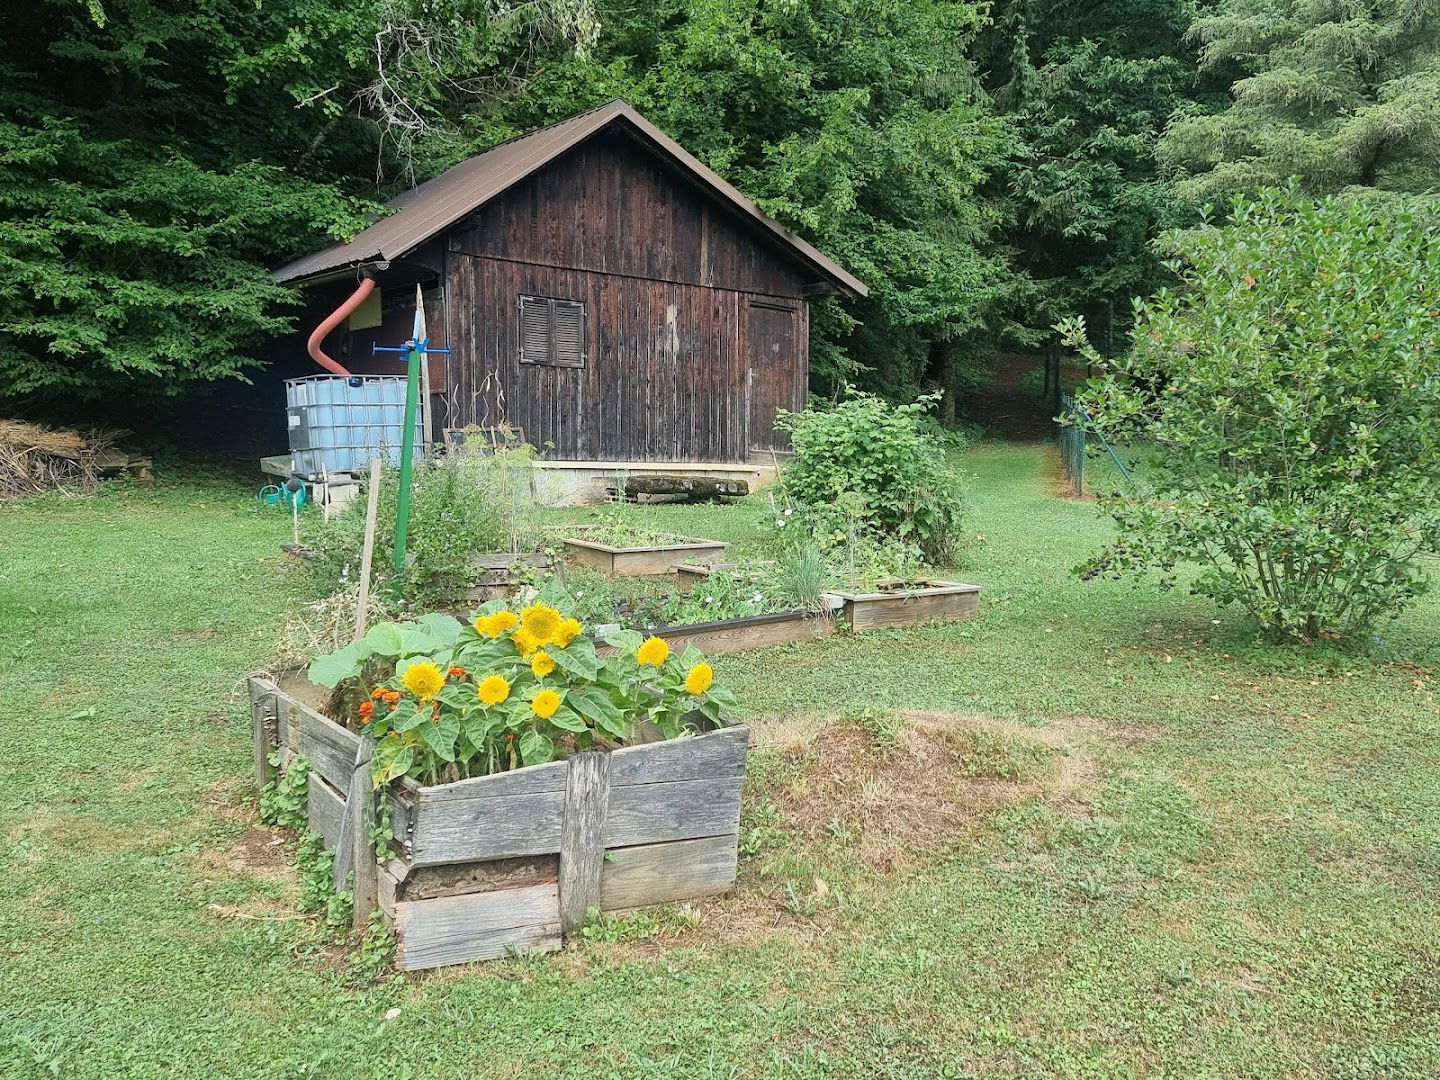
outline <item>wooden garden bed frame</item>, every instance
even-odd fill
[[[705,564],[722,558],[728,544],[720,541],[693,539],[671,544],[629,547],[619,547],[580,538],[570,537],[563,540],[567,560],[577,565],[592,567],[610,576],[618,577],[667,575],[675,571],[679,565],[689,563]]]
[[[335,884],[342,889],[353,871],[357,923],[378,907],[397,936],[396,966],[411,971],[560,947],[564,937],[582,927],[588,910],[617,911],[716,894],[730,889],[736,874],[740,804],[749,733],[742,725],[697,736],[573,755],[560,761],[437,786],[422,786],[405,777],[385,792],[395,844],[394,857],[377,866],[368,830],[372,741],[335,723],[268,679],[249,679],[257,784],[273,778],[268,756],[277,749],[282,772],[300,755],[311,763],[306,793],[309,826],[335,851]]]
[[[839,630],[836,619],[826,614],[795,611],[766,614],[642,631],[648,636],[655,636],[666,640],[672,650],[679,651],[691,644],[708,655],[733,653],[777,645],[814,640],[835,634]]]
[[[829,593],[843,602],[843,614],[853,631],[914,626],[933,621],[945,622],[968,618],[977,614],[980,586],[934,580],[923,580],[909,585],[900,585],[893,589],[862,592],[836,590]]]
[[[518,566],[547,570],[551,567],[551,560],[547,555],[537,552],[519,553],[489,553],[472,556],[468,561],[469,566],[479,571],[479,581],[467,593],[467,599],[470,603],[478,605],[494,599],[505,599],[513,594],[517,586],[511,579],[511,569]]]

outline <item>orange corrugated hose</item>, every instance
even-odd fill
[[[355,310],[374,290],[376,283],[374,277],[365,277],[350,297],[312,331],[307,343],[308,353],[321,367],[337,375],[350,376],[351,372],[327,355],[321,347],[324,338]]]

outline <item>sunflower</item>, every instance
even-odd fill
[[[479,699],[485,706],[494,706],[504,701],[509,696],[510,684],[505,678],[499,675],[490,675],[481,681],[478,686],[477,693]]]
[[[668,644],[662,639],[657,637],[650,637],[641,644],[637,651],[637,659],[640,664],[658,667],[664,664],[668,657],[670,652]]]
[[[517,650],[523,657],[528,657],[545,642],[538,639],[522,625],[511,635],[511,640]]]
[[[540,603],[523,609],[520,618],[521,630],[528,633],[540,646],[554,641],[562,622],[560,614],[555,608]]]
[[[710,687],[713,681],[713,670],[711,666],[702,662],[691,668],[687,675],[685,684],[686,692],[693,696],[703,695]]]
[[[531,669],[536,678],[544,678],[556,669],[556,660],[548,653],[542,649],[535,652],[531,659]]]
[[[473,626],[478,633],[492,639],[496,638],[519,623],[519,618],[515,613],[507,610],[502,610],[489,615],[479,615],[475,617]]]
[[[582,633],[583,627],[579,620],[572,618],[566,618],[560,624],[556,632],[553,642],[559,648],[566,648],[574,638]]]
[[[422,701],[428,701],[445,686],[445,676],[436,664],[428,662],[412,663],[404,673],[402,681],[407,690]]]
[[[548,719],[554,716],[560,706],[561,700],[558,694],[554,690],[544,689],[535,695],[531,702],[532,711],[539,717],[543,719]]]

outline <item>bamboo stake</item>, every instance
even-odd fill
[[[366,632],[366,627],[373,552],[377,522],[382,463],[380,457],[374,457],[371,462],[360,575],[359,592],[355,624],[355,640],[359,640]]]

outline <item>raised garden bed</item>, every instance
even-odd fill
[[[677,652],[691,644],[706,654],[725,654],[778,645],[814,640],[832,635],[839,629],[836,619],[828,615],[796,610],[644,630],[645,635],[662,638]]]
[[[363,822],[369,787],[369,740],[341,726],[267,679],[250,679],[257,783],[270,780],[269,752],[277,749],[282,771],[301,755],[311,763],[307,791],[309,825],[336,851],[335,876],[341,886],[354,870],[357,899],[371,892],[397,937],[396,967],[415,970],[558,948],[565,936],[583,925],[588,910],[617,911],[726,892],[735,879],[741,794],[749,729],[734,726],[692,737],[576,754],[562,760],[436,786],[423,786],[403,776],[386,793],[394,841],[393,858],[375,868]]]
[[[532,569],[538,572],[548,571],[551,566],[551,558],[541,553],[497,553],[472,556],[469,560],[469,565],[480,573],[478,583],[467,592],[467,601],[478,606],[494,599],[504,599],[514,594],[522,582],[514,581],[516,569]]]
[[[620,577],[668,575],[682,564],[708,564],[722,558],[727,547],[727,542],[696,539],[678,539],[672,543],[659,543],[642,546],[615,546],[594,540],[571,537],[563,540],[567,560],[576,565],[591,567],[610,576]]]
[[[834,591],[830,594],[843,604],[842,613],[853,631],[898,627],[910,627],[933,621],[953,621],[974,616],[978,611],[979,586],[967,584],[930,580],[921,580],[907,583],[899,582],[889,586],[881,585],[866,591]]]

